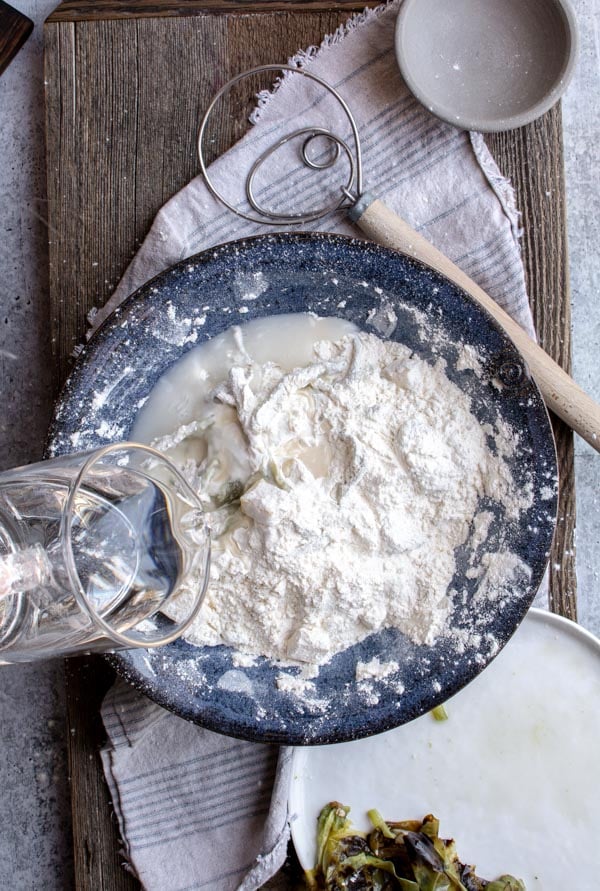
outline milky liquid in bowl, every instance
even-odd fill
[[[233,327],[188,352],[165,373],[154,387],[136,419],[131,434],[134,441],[149,443],[155,439],[172,433],[180,427],[203,417],[212,390],[225,379],[230,368],[239,361],[239,352],[236,348]],[[308,313],[288,313],[283,315],[262,317],[242,326],[245,351],[258,363],[274,362],[285,371],[308,364],[314,359],[313,345],[322,340],[336,341],[345,335],[358,331],[357,326],[346,320],[333,317],[320,318]],[[169,452],[174,461],[182,457],[190,441]]]

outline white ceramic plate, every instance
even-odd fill
[[[447,703],[448,721],[436,722],[429,714],[394,730],[355,742],[311,748],[295,748],[290,801],[293,840],[303,867],[314,866],[316,818],[322,806],[333,799],[351,806],[353,825],[368,830],[367,810],[376,807],[387,820],[420,819],[430,812],[440,819],[440,836],[456,838],[460,860],[477,865],[477,874],[490,880],[508,872],[524,880],[528,890],[557,891],[598,888],[600,821],[600,640],[573,623],[541,610],[531,610],[512,640],[485,671]]]

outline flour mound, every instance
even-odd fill
[[[492,452],[467,396],[446,375],[442,360],[431,366],[400,344],[362,333],[316,344],[312,363],[287,373],[273,363],[257,364],[251,358],[232,367],[226,380],[213,392],[210,412],[183,434],[203,438],[203,450],[184,462],[182,470],[208,506],[222,505],[213,516],[213,556],[207,600],[186,639],[198,645],[228,644],[240,651],[294,663],[324,664],[336,653],[386,627],[396,627],[417,644],[431,644],[446,630],[452,605],[448,592],[455,570],[455,549],[467,541],[483,498],[501,504],[509,515],[516,516],[521,505],[501,449]],[[154,444],[168,451],[168,438]]]

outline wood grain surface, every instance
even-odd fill
[[[141,888],[139,882],[123,868],[123,858],[119,852],[121,846],[116,823],[98,752],[104,738],[104,730],[100,714],[100,706],[105,694],[114,682],[114,673],[106,661],[96,656],[66,660],[68,746],[73,832],[75,888],[90,891],[131,891]]]
[[[204,0],[200,2],[196,0],[64,0],[48,18],[47,22],[65,22],[108,19],[113,20],[148,17],[152,18],[201,15],[219,13],[256,13],[281,11],[320,12],[342,11],[345,17],[352,9],[359,10],[375,3],[368,2],[358,3],[354,0]]]
[[[204,108],[218,87],[231,75],[258,64],[286,60],[297,48],[316,43],[363,3],[283,2],[274,3],[196,2],[113,2],[64,2],[45,25],[51,322],[57,389],[71,368],[73,349],[84,340],[87,312],[107,299],[164,201],[196,174],[195,133]],[[523,259],[541,345],[567,370],[570,366],[570,305],[568,289],[560,108],[556,107],[536,123],[511,133],[490,136],[488,142],[503,173],[513,180],[523,218]],[[72,660],[68,671],[69,737],[77,888],[83,891],[120,891],[140,886],[122,867],[116,830],[97,752],[104,736],[97,708],[113,674],[101,659]],[[555,425],[561,475],[559,522],[551,561],[551,597],[554,610],[575,618],[576,598],[573,537],[575,517],[572,434],[559,423]],[[232,104],[230,126],[217,135],[219,152],[242,134],[249,95],[237,94]],[[270,886],[291,889],[295,880],[292,866]]]
[[[571,372],[571,309],[568,264],[561,111],[558,104],[539,120],[514,132],[489,135],[487,142],[503,173],[511,179],[516,190],[517,204],[522,214],[523,239],[522,244],[523,258],[529,295],[540,345],[567,371]],[[559,419],[552,417],[557,448],[560,484],[557,526],[549,565],[551,609],[576,621],[575,512],[575,488],[573,434]]]

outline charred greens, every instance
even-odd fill
[[[376,810],[368,811],[373,829],[367,833],[356,830],[348,818],[350,808],[337,802],[331,802],[322,809],[317,823],[317,860],[315,868],[306,875],[309,891],[526,891],[523,882],[507,874],[492,882],[476,877],[474,867],[460,863],[454,841],[439,838],[439,821],[430,814],[421,821],[387,822]]]

